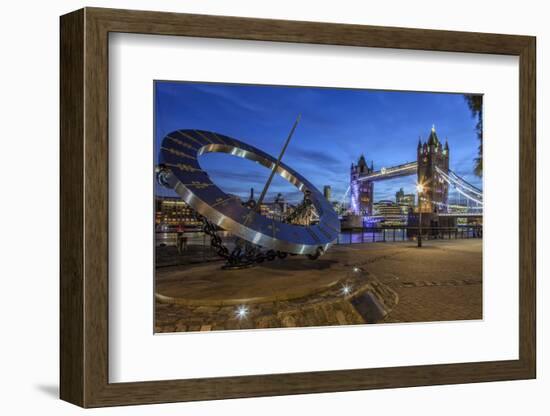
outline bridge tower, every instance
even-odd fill
[[[447,174],[449,170],[449,148],[447,140],[443,146],[437,136],[434,125],[433,125],[427,141],[423,143],[419,138],[417,150],[418,182],[424,186],[424,191],[421,202],[419,200],[419,206],[422,212],[432,212],[439,211],[443,208],[439,204],[447,204],[448,200],[448,183],[437,175],[436,167],[440,169]]]
[[[358,161],[357,165],[351,164],[350,187],[351,202],[350,207],[353,213],[357,215],[372,215],[373,209],[373,182],[369,181],[358,181],[359,178],[373,172],[374,171],[372,161],[370,168],[366,162],[365,158],[362,154]]]

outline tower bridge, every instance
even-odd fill
[[[403,176],[413,175],[413,174],[417,173],[418,163],[415,161],[387,168],[384,167],[377,171],[373,171],[360,178],[360,180],[365,181],[372,181],[385,180]]]
[[[352,163],[350,173],[350,208],[353,214],[364,216],[373,216],[374,183],[400,177],[417,175],[417,183],[422,184],[423,192],[418,195],[418,205],[419,211],[429,213],[437,212],[443,214],[456,216],[461,214],[469,216],[481,216],[483,205],[483,196],[482,191],[459,176],[449,168],[450,152],[448,141],[442,144],[437,135],[433,125],[428,139],[423,143],[420,138],[417,147],[417,160],[390,167],[383,167],[378,170],[374,170],[373,161],[369,167],[363,154],[356,165]],[[466,201],[466,205],[449,204],[449,191],[455,191]]]

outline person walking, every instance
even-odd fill
[[[176,246],[179,254],[181,255],[185,251],[187,251],[187,238],[185,235],[185,228],[183,224],[179,224],[176,231],[177,233],[177,239]]]

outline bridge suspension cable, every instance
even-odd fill
[[[460,194],[479,205],[483,206],[483,196],[482,191],[478,188],[472,185],[457,175],[453,172],[449,170],[449,174],[443,172],[440,168],[436,166],[436,171],[442,179],[446,181],[450,185]]]
[[[482,199],[483,194],[481,190],[473,185],[466,181],[455,173],[453,171],[449,170],[449,176],[454,179],[458,182],[462,184],[462,185],[473,193],[481,197]]]

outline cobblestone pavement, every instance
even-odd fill
[[[380,255],[388,251],[392,254],[370,264],[368,270],[382,282],[397,292],[399,296],[399,302],[383,322],[417,322],[482,319],[482,239],[428,242],[421,249],[409,245],[401,249],[384,248],[382,244],[378,245]]]
[[[201,305],[196,302],[189,306],[165,301],[156,301],[155,332],[206,331],[215,330],[359,324],[380,322],[387,323],[482,319],[482,240],[459,240],[428,242],[420,249],[407,242],[402,243],[358,244],[334,247],[322,258],[326,260],[338,260],[339,264],[347,268],[354,267],[358,272],[343,274],[337,284],[330,285],[320,291],[314,291],[308,295],[281,301],[277,300],[239,305]],[[352,288],[345,294],[345,287]],[[251,273],[262,273],[258,270]]]
[[[296,327],[374,323],[382,319],[388,310],[396,304],[397,298],[395,292],[377,282],[371,281],[361,286],[358,290],[346,295],[342,293],[342,289],[336,287],[322,293],[305,298],[299,298],[287,301],[281,301],[257,303],[249,305],[229,306],[191,306],[157,302],[156,306],[157,320],[155,324],[155,332],[207,331],[214,330]],[[244,306],[246,313],[239,314]]]
[[[331,262],[332,267],[322,268],[320,274],[307,270],[293,272],[294,278],[310,280],[286,289],[280,286],[279,276],[275,273],[262,276],[263,282],[250,281],[247,275],[254,276],[261,271],[246,269],[238,282],[220,287],[220,282],[203,276],[214,267],[204,267],[195,278],[199,281],[191,280],[182,287],[190,289],[186,292],[173,284],[178,283],[173,273],[164,273],[157,286],[156,321],[156,332],[204,331],[212,330],[293,327],[374,323],[379,321],[396,305],[398,298],[396,293],[386,285],[380,283],[365,270]],[[234,287],[242,287],[243,283],[249,283],[251,287],[246,288],[237,300],[217,297],[218,293],[210,294],[203,291],[203,281],[232,295]],[[261,296],[262,283],[279,285],[279,290],[275,294],[271,287]],[[223,275],[223,280],[235,278],[239,271],[232,271],[230,275]],[[320,280],[315,274],[325,275],[327,280]],[[165,294],[178,295],[171,298]]]

